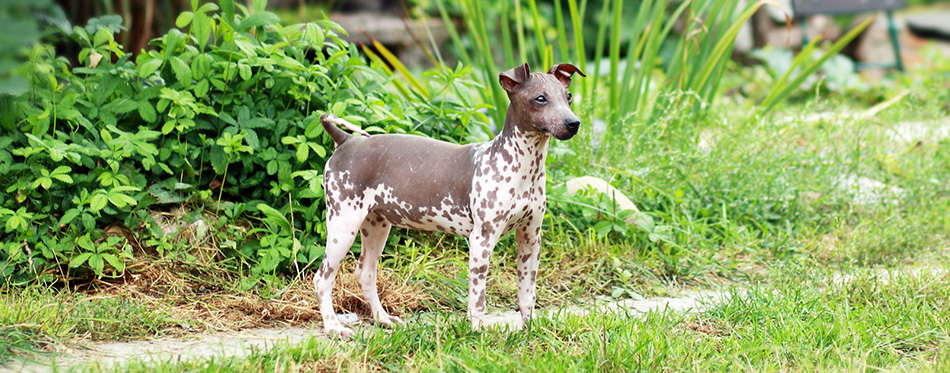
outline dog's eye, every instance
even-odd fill
[[[534,99],[534,103],[538,104],[539,105],[543,105],[547,103],[547,100],[545,96],[543,95],[539,95]]]
[[[569,91],[567,94],[567,100],[570,106],[571,103],[572,105],[572,101],[573,97],[571,93]]]

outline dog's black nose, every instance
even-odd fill
[[[580,124],[580,120],[577,118],[571,118],[566,120],[565,121],[565,125],[570,131],[575,132],[579,129]]]

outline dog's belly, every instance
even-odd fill
[[[474,227],[469,207],[464,203],[459,203],[450,196],[443,196],[437,203],[426,205],[419,205],[411,203],[414,198],[401,195],[391,187],[379,184],[376,188],[367,188],[364,193],[363,200],[368,202],[370,209],[370,215],[367,219],[372,219],[375,213],[377,219],[382,219],[395,226],[413,229],[444,232],[468,237]]]

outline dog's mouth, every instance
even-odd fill
[[[561,126],[558,126],[557,131],[551,134],[557,139],[560,140],[568,140],[575,136],[579,130],[580,124],[579,119],[575,118],[572,118],[565,120]]]
[[[573,129],[575,130],[567,130],[559,131],[552,135],[558,140],[562,140],[560,141],[568,140],[572,138],[576,135],[577,131],[577,129]]]

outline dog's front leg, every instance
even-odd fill
[[[468,277],[469,283],[468,306],[468,316],[471,321],[473,329],[479,329],[483,326],[486,307],[486,293],[487,273],[489,268],[490,258],[493,250],[498,240],[497,235],[486,234],[485,229],[476,229],[469,238],[470,255]]]
[[[537,270],[539,266],[541,247],[541,228],[544,210],[532,212],[527,218],[526,224],[516,229],[516,238],[518,246],[517,268],[518,280],[518,289],[517,298],[518,308],[522,317],[522,327],[526,328],[535,307]]]

